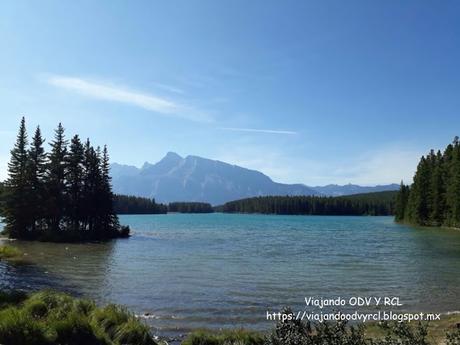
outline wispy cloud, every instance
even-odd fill
[[[297,132],[288,130],[282,130],[264,129],[246,128],[226,127],[218,127],[218,129],[231,131],[246,132],[261,133],[272,134],[276,134],[293,135],[298,134]]]
[[[162,89],[166,91],[178,94],[185,94],[185,91],[181,89],[174,86],[164,84],[160,83],[153,83],[153,85],[160,89]]]
[[[182,118],[194,121],[203,122],[210,122],[214,119],[206,112],[200,111],[194,108],[160,96],[149,93],[145,93],[122,86],[75,77],[54,75],[46,78],[46,81],[53,86],[73,91],[92,98],[117,102],[139,107],[159,114]]]

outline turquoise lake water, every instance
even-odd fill
[[[216,328],[241,326],[264,330],[273,324],[265,320],[267,310],[277,311],[284,306],[291,306],[297,310],[304,309],[304,297],[398,296],[404,305],[400,310],[443,312],[460,310],[460,232],[452,230],[421,229],[395,224],[392,217],[282,216],[213,214],[170,214],[166,215],[128,215],[120,217],[121,223],[131,225],[133,237],[102,244],[85,244],[63,245],[15,241],[10,243],[25,252],[29,264],[16,266],[0,262],[0,287],[35,289],[46,287],[66,290],[78,295],[94,298],[99,302],[113,302],[123,304],[139,314],[150,313],[146,321],[160,334],[179,334],[198,327]]]

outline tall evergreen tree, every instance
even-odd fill
[[[442,225],[444,219],[445,197],[444,175],[443,170],[443,159],[442,155],[440,151],[438,151],[437,154],[431,157],[432,161],[432,171],[430,185],[430,208],[429,221],[430,225],[438,226]]]
[[[452,145],[452,155],[450,163],[448,167],[448,181],[446,191],[446,201],[449,206],[449,210],[446,219],[446,225],[453,227],[460,227],[460,145],[458,137],[456,137]]]
[[[84,173],[83,169],[84,159],[84,148],[78,135],[75,135],[71,140],[67,157],[66,164],[67,203],[67,213],[70,219],[71,227],[72,231],[77,231],[80,229],[80,225],[83,220],[83,211],[82,207],[83,201],[83,179]]]
[[[27,150],[27,135],[24,116],[22,117],[19,130],[14,148],[11,151],[11,158],[8,164],[8,178],[5,183],[7,190],[5,198],[4,212],[6,224],[6,229],[10,236],[16,238],[23,238],[27,236],[28,226],[31,222],[28,218],[28,209],[27,211],[28,202],[27,163],[28,159]]]
[[[395,210],[395,217],[396,221],[401,221],[405,220],[409,195],[409,186],[406,186],[401,180],[400,189],[396,197]]]
[[[97,226],[98,224],[98,194],[100,181],[101,181],[99,168],[100,162],[97,152],[91,145],[89,139],[87,139],[84,149],[84,196],[83,194],[84,202],[84,206],[85,228],[91,233],[98,230]]]
[[[47,216],[49,224],[49,230],[54,233],[58,232],[61,228],[61,222],[63,221],[66,201],[65,187],[66,167],[67,143],[64,136],[64,128],[60,122],[55,132],[54,140],[50,143],[51,151],[48,156],[48,163],[46,179],[46,188],[48,197],[48,201],[46,206],[47,210]]]
[[[103,215],[103,228],[112,229],[118,226],[117,218],[114,212],[114,196],[112,192],[109,157],[108,150],[106,145],[104,145],[102,153],[100,170],[101,172],[101,193],[102,197],[101,204],[101,211]]]
[[[44,179],[46,171],[46,155],[43,146],[45,141],[42,137],[40,128],[38,125],[37,127],[28,152],[27,171],[27,177],[29,193],[28,200],[28,206],[30,217],[30,224],[32,232],[34,233],[39,229],[43,228],[42,223],[45,217],[44,203],[45,198],[44,183]]]
[[[409,196],[409,211],[408,213],[409,221],[417,224],[424,225],[428,225],[429,215],[429,203],[430,195],[429,197],[430,177],[430,168],[428,160],[423,156],[419,164],[418,165],[413,184],[411,188],[411,192]]]

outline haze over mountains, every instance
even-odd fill
[[[261,172],[218,161],[195,156],[188,156],[184,158],[173,152],[169,152],[164,158],[155,164],[145,163],[141,168],[114,163],[110,166],[114,192],[118,194],[134,195],[143,197],[154,198],[159,202],[167,203],[175,201],[195,201],[208,202],[214,205],[222,204],[229,201],[255,196],[278,195],[331,195],[335,196],[389,190],[395,190],[400,187],[396,184],[372,187],[364,187],[350,184],[345,186],[331,185],[320,187],[311,187],[301,184],[284,184],[275,182]]]

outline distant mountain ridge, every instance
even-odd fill
[[[363,186],[352,184],[340,185],[334,184],[330,184],[325,186],[320,186],[310,187],[321,194],[327,196],[339,196],[359,194],[377,192],[388,191],[392,191],[399,190],[400,185],[396,184],[381,185],[373,186]]]
[[[162,160],[155,164],[145,163],[140,169],[132,166],[121,165],[116,163],[111,165],[111,173],[114,193],[155,198],[157,202],[193,201],[208,202],[215,205],[238,199],[255,196],[276,195],[319,195],[316,191],[302,184],[288,184],[276,183],[263,173],[222,162],[195,156],[188,156],[184,158],[170,151]]]
[[[132,195],[153,198],[158,202],[167,203],[177,201],[191,201],[208,202],[214,205],[218,205],[230,201],[257,196],[280,195],[345,195],[386,190],[393,190],[391,186],[363,187],[355,185],[347,185],[343,186],[331,185],[320,187],[309,187],[303,184],[284,184],[275,182],[266,175],[258,171],[248,169],[216,160],[193,156],[182,157],[175,152],[168,152],[165,157],[155,164],[145,162],[141,168],[115,163],[111,164],[111,173],[114,192],[118,194]]]

